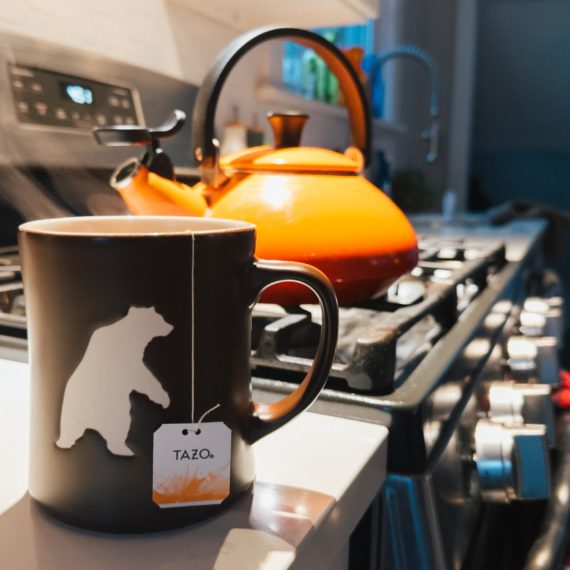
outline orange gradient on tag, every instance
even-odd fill
[[[162,480],[153,490],[152,496],[155,503],[161,506],[166,505],[175,505],[180,503],[184,503],[188,504],[195,503],[213,504],[220,503],[229,495],[229,464],[215,472],[211,472],[201,477],[196,474],[191,474],[187,471],[185,474],[173,474],[169,477]]]

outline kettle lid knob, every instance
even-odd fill
[[[296,112],[287,112],[283,113],[268,113],[267,118],[273,131],[274,139],[274,147],[277,149],[300,146],[303,129],[309,117],[308,115]]]

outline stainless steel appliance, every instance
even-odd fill
[[[544,221],[515,222],[501,228],[492,227],[483,216],[455,225],[415,222],[422,238],[419,267],[398,281],[383,299],[341,309],[341,336],[336,362],[329,383],[312,410],[390,426],[388,476],[382,491],[353,536],[350,560],[354,568],[408,569],[471,568],[558,568],[566,540],[568,512],[566,473],[569,465],[567,424],[563,415],[557,425],[562,431],[558,441],[551,392],[559,383],[558,351],[562,341],[562,302],[558,280],[543,267]],[[252,359],[258,379],[254,385],[269,400],[290,391],[314,349],[310,348],[317,320],[311,307],[290,312],[270,307],[260,313]]]
[[[97,145],[92,135],[92,128],[97,125],[124,123],[158,124],[169,115],[174,106],[190,114],[197,89],[193,85],[153,72],[70,48],[3,33],[0,41],[0,245],[14,245],[17,224],[24,220],[62,215],[119,213],[124,211],[124,204],[107,183],[118,160],[129,158],[133,153],[127,149],[103,149]],[[176,140],[167,141],[164,147],[179,169],[178,175],[194,177],[188,143],[191,128],[188,123]]]
[[[544,269],[542,251],[545,222],[514,222],[496,229],[481,216],[446,225],[436,220],[414,220],[422,241],[420,266],[399,280],[382,299],[341,309],[342,334],[329,384],[311,411],[383,424],[390,430],[387,482],[352,536],[350,565],[355,569],[520,568],[556,568],[564,546],[568,512],[569,439],[567,425],[558,418],[558,439],[550,394],[558,383],[557,351],[561,348],[562,304],[556,279]],[[0,38],[0,217],[4,247],[0,252],[0,357],[26,359],[26,323],[15,239],[17,224],[23,219],[64,214],[113,213],[124,208],[106,182],[117,161],[117,151],[96,147],[90,127],[103,119],[113,123],[113,108],[130,108],[125,117],[142,123],[142,110],[150,124],[157,124],[175,107],[184,109],[190,117],[195,87],[153,73],[65,49],[6,36]],[[319,311],[310,305],[299,307],[258,306],[255,313],[252,358],[256,398],[269,402],[292,390],[312,355],[319,328]],[[187,135],[182,134],[164,144],[177,167],[192,175]],[[84,111],[97,96],[107,101],[96,112]],[[77,104],[80,117],[70,114]]]

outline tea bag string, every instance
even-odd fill
[[[195,415],[195,338],[195,233],[192,233],[191,277],[191,392],[191,422],[194,423]]]
[[[195,422],[195,248],[195,233],[192,233],[192,249],[191,272],[191,310],[192,314],[191,319],[191,392],[191,421],[193,425]],[[201,424],[207,415],[219,407],[221,405],[218,403],[203,413],[199,419],[195,429],[190,430],[199,433]]]

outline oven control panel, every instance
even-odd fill
[[[9,79],[14,101],[16,117],[21,124],[91,131],[92,127],[117,124],[144,124],[136,90],[130,87],[115,85],[45,69],[20,65],[8,64]]]

